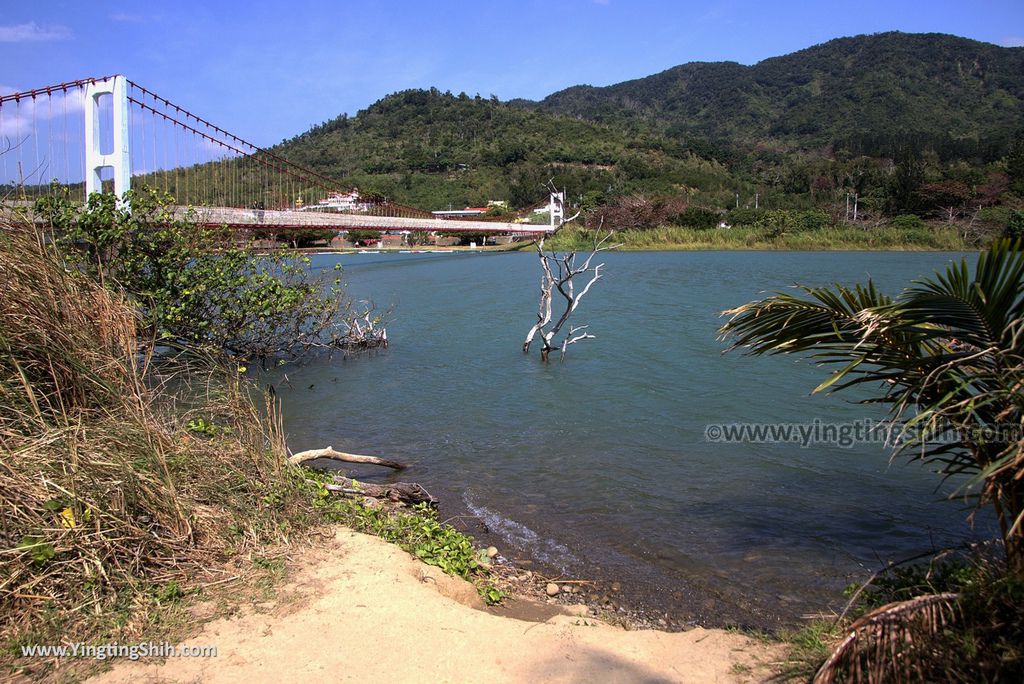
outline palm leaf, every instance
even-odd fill
[[[938,463],[944,477],[963,474],[976,476],[965,485],[978,504],[993,503],[1009,559],[1024,575],[1024,442],[1010,433],[988,437],[985,431],[1024,423],[1024,253],[1021,241],[1013,244],[1003,241],[982,252],[972,272],[964,258],[929,278],[916,281],[893,300],[878,292],[870,280],[866,286],[798,287],[800,293],[779,293],[723,313],[731,318],[718,331],[723,338],[733,338],[731,349],[744,348],[751,354],[807,353],[818,364],[839,367],[814,390],[834,392],[868,383],[880,388],[865,403],[887,403],[892,421],[910,417],[895,454],[906,453],[913,459]],[[953,440],[939,440],[945,431],[954,434]]]
[[[972,276],[964,258],[957,264],[950,264],[944,273],[937,274],[934,278],[915,281],[915,287],[908,288],[900,298],[900,306],[907,315],[928,316],[933,323],[944,328],[962,341],[980,348],[999,346],[1004,342],[1010,324],[1020,318],[1024,292],[1024,253],[1005,240],[980,254]]]
[[[930,643],[936,634],[959,617],[957,593],[940,593],[889,604],[881,607],[861,617],[852,624],[849,632],[823,664],[813,678],[814,684],[830,684],[837,681],[862,682],[922,681],[928,662],[934,658],[933,648]]]
[[[905,368],[921,357],[916,351],[923,333],[911,326],[893,324],[893,300],[878,291],[870,281],[866,286],[819,288],[798,286],[808,297],[783,293],[724,312],[731,319],[718,331],[722,338],[735,337],[731,349],[745,347],[754,355],[810,351],[814,360],[821,364],[845,364],[814,391],[826,389],[850,374],[859,376],[832,389],[840,389],[862,382],[887,380],[886,369],[899,369],[890,377],[900,377]]]

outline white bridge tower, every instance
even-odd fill
[[[124,195],[130,188],[131,181],[127,86],[125,76],[118,75],[102,80],[94,81],[86,86],[85,109],[85,174],[86,196],[102,191],[102,171],[109,168],[113,171],[114,193],[123,201]],[[112,150],[105,154],[101,148],[100,98],[105,95],[110,95],[112,100]]]

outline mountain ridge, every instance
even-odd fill
[[[651,75],[606,86],[576,85],[553,93],[539,101],[516,100],[517,106],[573,116],[596,122],[613,123],[628,118],[670,135],[692,135],[719,142],[740,137],[762,143],[779,143],[788,148],[807,147],[874,136],[922,134],[931,139],[976,139],[993,131],[1004,146],[1024,122],[1024,48],[1004,47],[947,34],[887,32],[838,38],[747,66],[736,62],[687,62]],[[966,112],[969,98],[980,100],[973,117]]]
[[[773,201],[807,206],[816,202],[822,188],[851,187],[860,194],[873,187],[879,197],[885,196],[895,158],[927,156],[922,178],[944,181],[959,163],[975,171],[956,171],[954,179],[976,187],[998,167],[1024,129],[1024,48],[1006,48],[949,34],[885,33],[839,38],[748,66],[734,62],[688,62],[652,75],[607,86],[569,86],[539,101],[487,99],[431,89],[411,89],[388,95],[350,117],[343,114],[277,146],[285,156],[352,185],[422,207],[479,206],[491,199],[509,199],[513,206],[527,206],[544,198],[549,180],[595,202],[622,195],[680,196],[710,206],[734,205],[737,196],[780,196]]]

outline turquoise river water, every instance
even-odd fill
[[[844,423],[881,417],[878,409],[850,403],[852,397],[810,395],[825,371],[788,357],[752,358],[725,349],[716,336],[721,311],[798,282],[814,285],[872,279],[893,294],[912,278],[933,273],[957,254],[915,253],[651,252],[605,254],[605,276],[584,300],[574,319],[598,336],[571,347],[565,361],[545,364],[521,351],[522,340],[535,318],[539,272],[536,255],[464,253],[317,255],[316,270],[342,264],[350,294],[390,309],[388,351],[320,361],[288,371],[288,383],[278,382],[290,445],[294,450],[327,446],[414,463],[400,478],[419,482],[443,500],[442,513],[511,558],[528,560],[551,573],[620,582],[630,601],[678,622],[770,626],[841,603],[840,589],[890,561],[992,532],[983,522],[971,530],[962,504],[945,501],[936,476],[917,464],[892,463],[883,444],[720,443],[707,439],[716,425],[736,423]],[[358,473],[380,481],[396,476],[369,471]]]

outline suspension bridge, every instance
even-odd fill
[[[0,203],[23,206],[48,193],[67,192],[83,206],[93,192],[112,192],[122,199],[132,187],[153,189],[174,197],[173,213],[208,226],[226,226],[255,233],[277,234],[293,230],[352,230],[465,232],[530,236],[555,230],[563,219],[563,193],[551,193],[547,202],[548,224],[525,223],[540,205],[492,221],[481,217],[449,216],[400,204],[378,195],[365,194],[234,134],[121,75],[84,79],[0,96]]]

